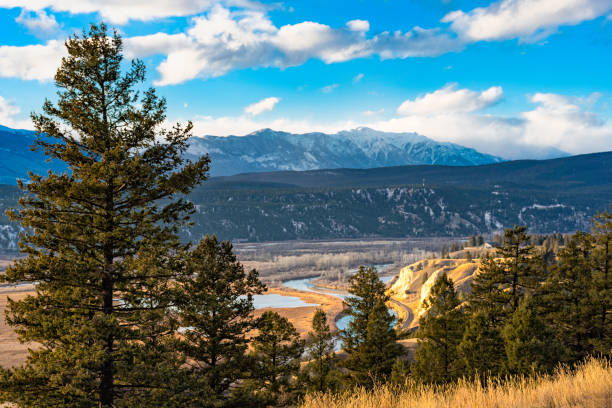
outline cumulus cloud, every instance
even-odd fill
[[[275,108],[275,105],[281,100],[276,97],[269,97],[248,106],[244,109],[245,113],[255,116],[259,115],[264,112],[271,111]]]
[[[195,78],[205,78],[221,76],[232,70],[256,67],[276,67],[282,69],[300,65],[310,59],[318,59],[329,64],[377,54],[382,59],[432,56],[461,49],[462,45],[457,39],[436,29],[428,30],[417,27],[407,32],[383,32],[370,38],[366,36],[366,21],[356,20],[350,21],[347,27],[333,28],[327,25],[309,21],[277,27],[263,11],[250,9],[230,10],[220,6],[215,6],[206,14],[194,17],[191,26],[185,33],[172,35],[160,33],[126,39],[126,47],[133,56],[141,56],[155,54],[166,55],[166,59],[157,67],[160,77],[156,85],[177,84]]]
[[[508,39],[518,37],[524,40],[531,41],[538,40],[556,31],[559,26],[568,25],[575,25],[587,20],[590,20],[605,14],[612,9],[612,0],[502,0],[488,6],[474,9],[466,13],[460,10],[449,13],[441,21],[451,23],[451,29],[457,33],[466,41],[487,41]]]
[[[31,34],[41,38],[49,37],[59,32],[59,26],[54,15],[49,15],[43,10],[39,10],[32,12],[22,9],[21,13],[15,20],[16,22],[25,26]]]
[[[414,110],[401,117],[369,124],[369,126],[386,131],[414,131],[440,141],[449,141],[472,147],[484,152],[510,159],[540,157],[547,154],[553,148],[574,154],[586,153],[607,150],[612,150],[612,125],[596,114],[588,110],[590,103],[597,98],[597,94],[582,98],[546,93],[537,93],[528,97],[534,108],[510,117],[480,114],[474,109],[458,110],[445,108],[443,103],[439,112],[430,109]],[[477,95],[481,93],[470,91]]]
[[[259,3],[249,0],[175,0],[171,1],[163,0],[70,0],[0,0],[0,7],[5,8],[21,7],[29,10],[38,11],[49,9],[59,12],[68,12],[72,14],[91,13],[98,13],[102,19],[114,24],[125,24],[130,20],[148,21],[161,18],[175,16],[187,16],[199,13],[209,9],[216,4],[223,3],[229,6],[248,7],[260,7]]]
[[[497,103],[502,98],[503,92],[502,88],[498,86],[493,86],[486,90],[480,92],[476,92],[468,89],[458,89],[457,84],[449,84],[442,88],[431,93],[426,94],[413,100],[408,100],[402,103],[396,111],[402,115],[425,114],[433,114],[457,112],[471,112],[483,109]]]
[[[66,51],[62,41],[51,40],[43,45],[13,46],[0,46],[0,77],[8,77],[43,81],[52,79],[61,61],[62,56],[66,55]]]
[[[366,32],[370,30],[370,25],[368,21],[364,20],[352,20],[347,22],[347,26],[351,31]]]
[[[20,114],[21,110],[20,108],[4,98],[0,95],[0,124],[8,127],[20,129],[32,129],[32,124],[30,120],[20,120],[15,118]]]

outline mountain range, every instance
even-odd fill
[[[219,176],[255,172],[282,170],[293,170],[298,171],[318,169],[349,168],[371,168],[404,165],[430,164],[465,166],[493,163],[503,161],[497,157],[481,153],[473,149],[451,143],[438,142],[415,133],[388,133],[363,127],[333,134],[319,133],[296,134],[265,129],[260,130],[244,136],[230,136],[224,137],[214,136],[192,137],[187,157],[198,157],[209,152],[212,161],[211,176]]]
[[[274,153],[289,157],[300,152],[321,150],[319,166],[332,161],[335,166],[354,166],[332,152],[356,152],[353,157],[366,157],[365,151],[370,152],[371,165],[399,160],[399,150],[411,152],[411,160],[424,160],[427,156],[430,163],[449,161],[454,165],[427,164],[370,168],[336,168],[299,171],[293,170],[249,173],[212,177],[187,197],[194,203],[193,226],[181,232],[184,238],[196,239],[207,234],[216,234],[219,238],[240,241],[278,241],[282,240],[387,237],[460,236],[492,233],[517,224],[526,224],[533,233],[567,232],[588,229],[590,219],[596,212],[605,210],[612,202],[612,151],[548,160],[525,160],[502,162],[497,158],[455,145],[440,144],[414,134],[386,134],[362,128],[343,136],[318,134],[301,139],[294,135],[266,130],[240,138],[192,138],[189,155],[199,155],[197,148],[211,152],[213,168],[225,159],[229,167],[229,153],[215,153],[215,146],[202,144],[207,140],[233,145],[245,143],[262,149],[248,152],[251,159],[271,149],[264,149],[265,141],[278,146],[277,140],[292,140]],[[16,177],[24,177],[27,169],[43,174],[49,168],[61,169],[61,165],[47,162],[41,152],[31,152],[28,146],[35,139],[32,132],[0,128],[0,185],[0,214],[0,249],[15,248],[21,228],[4,215],[4,209],[16,207],[20,191],[14,186]],[[235,158],[234,172],[240,172],[254,164],[248,160]],[[280,161],[278,165],[289,166],[290,160]]]

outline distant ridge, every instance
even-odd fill
[[[473,166],[416,165],[385,167],[369,169],[327,169],[303,171],[283,171],[241,174],[223,177],[214,177],[205,184],[205,188],[225,189],[242,188],[281,188],[294,187],[305,188],[342,187],[361,187],[403,185],[421,185],[490,186],[497,184],[525,189],[537,189],[574,190],[587,187],[600,186],[612,186],[612,152],[600,152],[546,160],[519,160]]]
[[[451,143],[438,142],[416,133],[388,133],[363,127],[332,134],[318,133],[295,134],[267,129],[263,129],[244,136],[229,136],[225,137],[213,136],[195,137],[191,139],[188,155],[196,157],[209,152],[212,160],[211,175],[219,176],[250,172],[259,172],[281,170],[293,170],[298,171],[318,169],[349,168],[371,168],[402,165],[447,165],[466,166],[501,162],[500,158],[478,152],[474,149]]]

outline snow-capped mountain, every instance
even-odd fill
[[[318,133],[296,134],[265,129],[254,132],[245,136],[233,136],[223,137],[213,136],[195,137],[191,139],[188,155],[194,157],[209,153],[212,161],[211,172],[213,176],[231,175],[239,173],[284,170],[303,170],[345,168],[371,168],[403,165],[428,164],[467,166],[501,162],[500,158],[481,153],[473,149],[450,143],[441,143],[415,133],[387,133],[364,127],[332,134]]]

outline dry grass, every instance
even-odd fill
[[[371,392],[360,390],[338,395],[323,394],[307,396],[300,408],[431,408],[435,407],[462,408],[536,408],[568,408],[572,407],[593,408],[605,408],[612,407],[612,367],[609,362],[592,359],[573,372],[563,369],[559,370],[556,375],[536,378],[520,378],[510,382],[485,384],[463,381],[455,385],[441,388],[411,384],[401,387],[382,386]]]

